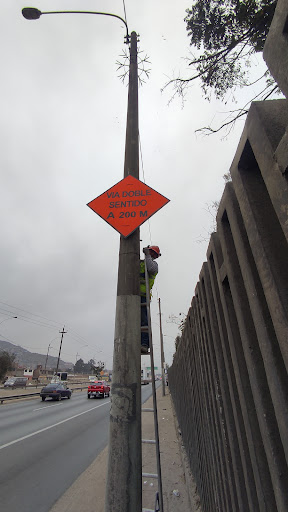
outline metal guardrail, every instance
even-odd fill
[[[19,395],[12,395],[8,396],[0,397],[0,404],[2,405],[5,400],[13,400],[29,398],[35,396],[40,396],[40,392],[35,392],[37,393],[30,393]],[[87,387],[87,384],[80,386],[82,387],[76,388],[68,388],[71,389],[72,393],[77,390],[82,390]]]
[[[35,393],[20,395],[15,395],[3,397],[0,397],[0,402],[2,405],[5,400],[10,400],[24,398],[28,398],[32,396],[38,396],[40,395],[40,391],[39,393]]]
[[[49,384],[50,382],[51,381],[46,381],[48,382],[44,382],[31,385],[29,383],[28,386],[25,386],[25,389],[30,389],[34,388],[38,389],[39,387],[43,388],[44,386]],[[66,380],[61,382],[69,382],[69,384],[74,385],[74,384],[85,385],[83,384],[87,385],[91,383],[90,381],[82,382],[73,382],[73,383]],[[0,391],[2,389],[5,389],[4,385],[1,385],[0,387]],[[12,387],[11,389],[13,389]],[[22,387],[23,389],[23,386]]]

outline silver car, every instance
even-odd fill
[[[28,379],[27,377],[12,377],[8,379],[7,380],[4,384],[4,388],[8,388],[8,387],[13,389],[18,388],[22,388],[26,387]]]

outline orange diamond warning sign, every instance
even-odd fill
[[[103,219],[126,238],[142,224],[162,207],[169,202],[169,199],[160,194],[139,180],[129,175],[105,192],[90,202],[87,205]]]

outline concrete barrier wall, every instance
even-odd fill
[[[226,185],[217,216],[217,231],[212,234],[207,253],[207,259],[202,268],[173,364],[168,373],[169,384],[191,469],[196,481],[204,512],[273,512],[288,512],[288,502],[288,310],[288,172],[282,161],[288,160],[288,147],[281,149],[281,159],[278,158],[280,145],[288,125],[288,100],[253,102],[231,169],[232,182]]]
[[[271,73],[285,96],[288,97],[288,4],[287,0],[278,0],[275,12],[264,47],[263,56]]]
[[[231,169],[232,182],[226,185],[217,216],[217,231],[212,234],[207,253],[207,260],[203,265],[195,292],[173,363],[168,373],[169,384],[190,465],[198,487],[203,512],[288,512],[288,506],[288,242],[288,99],[252,103],[245,126]],[[288,0],[279,0],[264,49],[264,57],[283,94],[288,98]]]

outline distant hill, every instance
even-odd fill
[[[0,340],[0,351],[3,350],[16,355],[15,361],[22,367],[26,367],[31,369],[35,369],[38,365],[42,365],[43,369],[45,367],[46,355],[31,352],[21,347],[22,346],[12,344],[12,343]],[[57,365],[57,358],[49,355],[47,362],[46,369],[55,369]],[[74,367],[73,363],[65,362],[60,359],[59,364],[59,369],[66,369]]]

